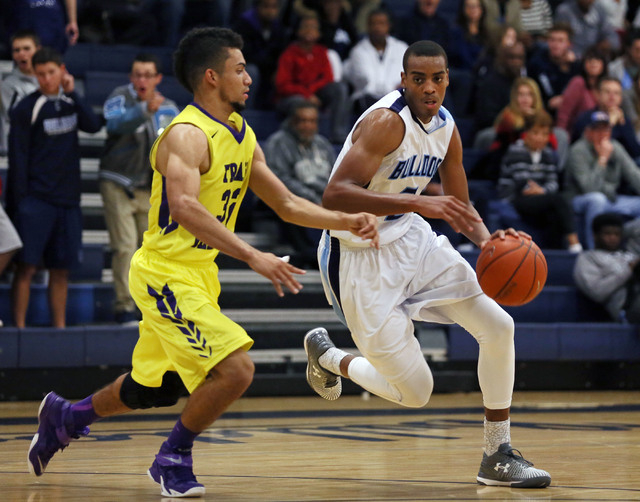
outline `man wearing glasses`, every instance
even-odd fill
[[[180,111],[174,102],[164,97],[156,88],[163,79],[159,59],[154,54],[138,54],[133,61],[128,85],[117,87],[106,100],[103,110],[108,135],[104,154],[100,164],[100,187],[112,253],[112,265],[115,295],[115,320],[122,324],[136,323],[138,319],[135,304],[129,293],[128,280],[129,266],[132,256],[141,244],[143,234],[147,227],[147,215],[150,207],[149,202],[152,171],[149,159],[149,152],[156,138]]]

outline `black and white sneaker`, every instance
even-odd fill
[[[309,384],[315,392],[325,399],[330,400],[335,400],[340,397],[342,389],[341,377],[327,370],[320,365],[319,358],[329,349],[335,347],[328,335],[326,329],[320,327],[311,330],[306,333],[304,340],[304,348],[308,358],[308,362],[306,370],[306,377]]]
[[[518,450],[513,449],[509,443],[503,443],[495,453],[489,456],[484,453],[477,479],[478,484],[493,486],[501,486],[517,488],[542,488],[546,487],[550,484],[551,480],[549,473],[543,470],[534,468],[532,463],[524,459]]]

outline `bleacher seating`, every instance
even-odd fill
[[[83,79],[88,71],[98,71],[124,73],[129,74],[134,57],[140,53],[153,53],[159,57],[162,65],[162,74],[167,75],[173,75],[172,56],[172,49],[165,47],[142,47],[131,45],[108,45],[89,43],[80,43],[69,48],[64,57],[66,67],[74,77]]]

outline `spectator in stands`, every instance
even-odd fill
[[[287,47],[279,59],[276,75],[276,89],[279,100],[278,107],[281,113],[287,116],[289,107],[296,101],[302,99],[310,100],[322,108],[328,108],[331,122],[330,140],[335,143],[341,143],[346,136],[350,111],[348,104],[347,87],[345,83],[334,81],[333,71],[328,57],[327,48],[317,42],[320,38],[319,21],[315,15],[306,15],[300,18],[296,33],[296,40]]]
[[[524,131],[526,123],[530,119],[543,108],[539,89],[535,81],[527,77],[517,77],[511,87],[509,103],[500,112],[496,118],[492,127],[479,132],[491,139],[487,153],[481,158],[472,171],[472,177],[478,179],[486,179],[497,181],[499,176],[502,159],[508,148],[520,138]],[[554,135],[550,135],[554,149],[557,148],[557,141]]]
[[[627,0],[597,0],[597,2],[603,9],[612,27],[618,34],[622,34],[626,29],[628,10],[629,6]],[[636,10],[639,4],[637,0],[631,0],[632,8]]]
[[[5,77],[0,84],[0,154],[6,153],[8,135],[10,126],[9,119],[9,111],[25,96],[35,91],[38,87],[31,60],[32,56],[40,47],[40,40],[36,33],[30,30],[22,30],[14,33],[11,38],[11,48],[14,67],[10,75]]]
[[[25,246],[17,255],[18,265],[13,284],[13,313],[16,326],[24,329],[29,301],[31,280],[41,260],[49,272],[49,298],[53,327],[64,327],[69,269],[77,266],[81,253],[82,219],[80,204],[81,187],[78,130],[94,133],[100,129],[101,121],[75,91],[74,77],[67,73],[60,54],[55,49],[42,48],[33,55],[32,62],[39,85],[39,89],[25,97],[10,111],[9,160],[7,201],[7,209]]]
[[[244,41],[243,52],[247,62],[247,70],[253,81],[249,96],[247,107],[267,108],[271,106],[273,101],[275,70],[280,56],[289,42],[289,32],[279,19],[279,0],[256,0],[254,7],[243,13],[234,26],[234,30],[242,36]]]
[[[349,3],[347,0],[322,0],[321,7],[319,13],[321,37],[319,42],[324,45],[329,49],[333,50],[340,56],[341,60],[345,60],[353,47],[359,40],[359,35],[351,17]]]
[[[383,4],[382,0],[351,0],[350,2],[352,11],[351,16],[358,34],[363,35],[367,33],[369,14],[374,10],[382,8]]]
[[[550,147],[549,143],[553,121],[550,115],[544,110],[540,109],[528,119],[524,128],[525,133],[523,138],[510,145],[502,160],[500,176],[498,183],[498,192],[500,197],[510,201],[524,221],[544,231],[548,235],[552,246],[556,248],[566,248],[574,254],[583,250],[574,226],[574,215],[570,205],[559,189],[560,172],[557,155]]]
[[[156,90],[162,79],[160,58],[152,54],[141,53],[136,56],[131,66],[130,83],[116,88],[109,96],[104,104],[103,113],[106,120],[107,138],[104,154],[100,162],[100,191],[102,196],[105,216],[112,252],[112,266],[115,296],[114,308],[116,321],[123,324],[137,321],[136,305],[129,292],[128,274],[131,258],[142,242],[142,236],[147,227],[152,172],[149,159],[151,147],[156,138],[179,112],[175,103]]]
[[[621,106],[623,98],[621,84],[616,78],[606,76],[602,78],[598,83],[596,95],[596,106],[591,110],[586,111],[578,117],[575,124],[572,137],[574,141],[580,137],[586,125],[590,120],[592,112],[598,110],[606,112],[608,114],[611,126],[611,137],[619,142],[636,162],[640,162],[640,145],[635,135],[635,131],[632,122],[625,115]]]
[[[633,85],[634,81],[640,74],[640,29],[635,29],[625,35],[625,42],[624,53],[614,60],[608,65],[608,74],[613,77],[617,78],[620,82],[623,89],[630,89]]]
[[[355,105],[357,112],[361,113],[383,96],[391,91],[400,87],[403,55],[408,47],[406,43],[390,35],[391,21],[387,11],[379,9],[371,12],[369,18],[367,34],[352,50],[348,60],[345,64],[345,78],[351,85],[354,90],[351,98]]]
[[[475,91],[475,117],[476,131],[491,126],[500,112],[508,103],[512,86],[516,79],[525,73],[525,49],[523,44],[519,41],[512,45],[500,47],[495,62],[487,74],[480,82]]]
[[[272,170],[283,182],[292,193],[318,204],[322,203],[322,196],[327,183],[332,166],[336,159],[335,150],[329,141],[318,133],[319,111],[317,105],[310,101],[298,101],[293,105],[287,118],[280,129],[268,138],[265,149],[266,160]],[[299,254],[293,262],[303,266],[317,267],[317,247],[322,231],[314,229],[283,223],[286,237]]]
[[[592,224],[592,231],[594,236],[595,248],[581,253],[575,263],[573,273],[575,284],[581,292],[595,302],[603,305],[613,320],[623,322],[640,323],[640,256],[627,250],[623,246],[624,227],[623,218],[615,213],[604,213],[595,217]]]
[[[597,215],[606,212],[613,212],[636,218],[640,217],[640,169],[619,142],[611,139],[611,127],[609,118],[606,112],[596,111],[591,114],[590,121],[585,129],[583,137],[571,145],[565,168],[565,179],[567,194],[571,198],[574,212],[582,217],[582,241],[589,250],[595,245],[591,228],[593,220]],[[636,195],[623,195],[619,193],[623,185],[633,190]]]
[[[15,0],[11,3],[13,8],[12,17],[13,21],[12,26],[15,31],[28,29],[38,33],[42,46],[54,48],[62,54],[66,51],[68,47],[77,44],[79,33],[77,21],[77,0],[51,0],[43,1],[21,0]]]
[[[512,47],[518,40],[518,35],[515,29],[510,26],[504,26],[500,29],[502,30],[497,46],[495,43],[491,42],[484,47],[477,60],[473,70],[475,75],[474,88],[477,88],[492,68],[495,65],[498,53],[504,48]]]
[[[596,48],[591,48],[584,55],[582,62],[580,74],[573,77],[569,82],[562,95],[562,100],[557,112],[556,124],[570,133],[573,129],[576,119],[585,111],[592,109],[597,105],[596,92],[598,83],[605,74],[607,61],[606,56]]]
[[[571,27],[567,24],[555,24],[549,30],[546,37],[547,45],[536,50],[528,61],[527,74],[537,82],[540,88],[545,108],[555,116],[562,103],[563,94],[571,79],[579,73],[581,65],[571,47],[571,38],[572,34]]]
[[[470,70],[474,69],[484,48],[489,46],[490,43],[484,22],[485,12],[484,7],[481,0],[463,0],[458,12],[456,23],[452,29],[453,33],[452,42],[455,47],[452,47],[452,55],[450,59],[450,64],[457,67]]]
[[[298,17],[303,17],[310,14],[315,14],[318,18],[320,22],[320,35],[319,43],[323,45],[329,49],[331,54],[335,54],[341,61],[347,58],[351,49],[359,39],[359,34],[351,16],[351,6],[349,0],[293,0],[293,8]]]
[[[574,50],[579,58],[584,57],[588,48],[595,46],[603,52],[609,59],[612,54],[620,48],[620,42],[619,37],[610,23],[604,9],[594,0],[566,0],[556,8],[555,21],[569,23],[573,31],[573,44]]]
[[[520,0],[482,0],[486,14],[484,20],[486,29],[493,44],[498,45],[501,37],[506,26],[512,27],[519,36],[523,31],[522,27],[520,10],[521,10]]]
[[[533,45],[546,39],[548,31],[551,27],[553,23],[553,15],[552,10],[547,0],[520,0],[521,7],[520,11],[521,21],[523,32],[528,34]]]
[[[398,22],[396,26],[399,38],[409,44],[421,40],[430,40],[439,44],[444,47],[454,48],[452,35],[453,35],[451,24],[447,18],[438,13],[438,8],[441,0],[415,0],[415,6],[413,12],[403,19]],[[454,60],[457,56],[448,51],[451,56]]]

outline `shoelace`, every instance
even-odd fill
[[[533,466],[534,464],[528,460],[524,459],[520,451],[516,449],[512,448],[511,447],[508,451],[507,455],[508,455],[516,459],[525,463],[529,466]]]

